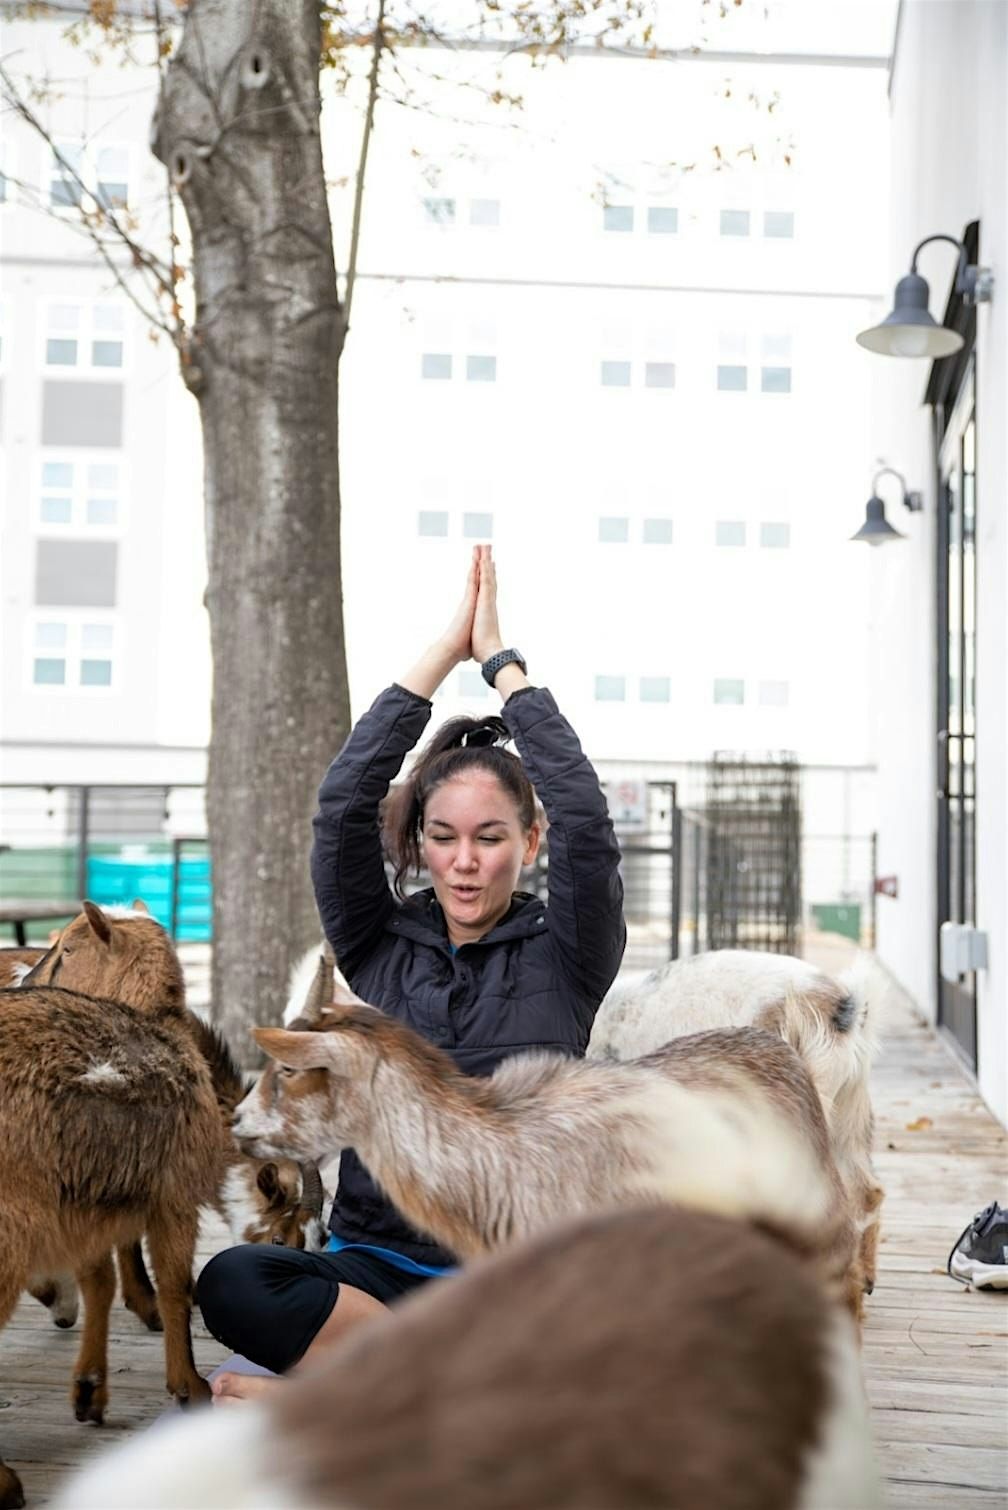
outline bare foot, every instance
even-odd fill
[[[213,1406],[229,1406],[248,1401],[256,1400],[269,1395],[282,1380],[279,1376],[250,1375],[234,1373],[224,1373],[217,1377],[211,1384]]]

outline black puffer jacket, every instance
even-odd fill
[[[502,714],[549,819],[549,901],[516,892],[509,913],[483,938],[451,952],[441,909],[430,888],[398,904],[387,883],[379,834],[378,806],[431,716],[430,702],[393,684],[358,722],[321,784],[311,873],[322,923],[348,982],[365,999],[445,1049],[465,1073],[487,1075],[507,1056],[533,1047],[583,1055],[598,1005],[616,975],[626,942],[618,846],[598,779],[548,690],[525,688],[509,697]],[[331,1230],[347,1240],[389,1247],[425,1264],[450,1264],[454,1257],[408,1226],[382,1195],[353,1151],[343,1152],[339,1186],[330,1219]]]

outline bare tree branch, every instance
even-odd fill
[[[360,154],[356,179],[350,244],[347,268],[344,307],[344,335],[349,329],[351,307],[356,275],[360,236],[365,176],[368,153],[373,129],[380,65],[385,44],[384,21],[386,0],[379,0],[378,13],[375,23],[366,112],[362,132]]]

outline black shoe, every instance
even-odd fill
[[[995,1201],[977,1214],[958,1239],[948,1258],[947,1269],[950,1276],[964,1283],[978,1287],[1008,1289],[1008,1212]]]

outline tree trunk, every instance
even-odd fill
[[[200,405],[203,431],[213,694],[207,804],[214,887],[213,1020],[246,1063],[258,1058],[248,1029],[279,1020],[291,962],[320,937],[308,870],[310,826],[319,779],[348,730],[349,712],[342,616],[336,377],[346,327],[337,289],[319,129],[319,0],[190,0],[179,49],[166,70],[153,133],[154,149],[178,185],[191,227],[197,311],[187,380]]]

